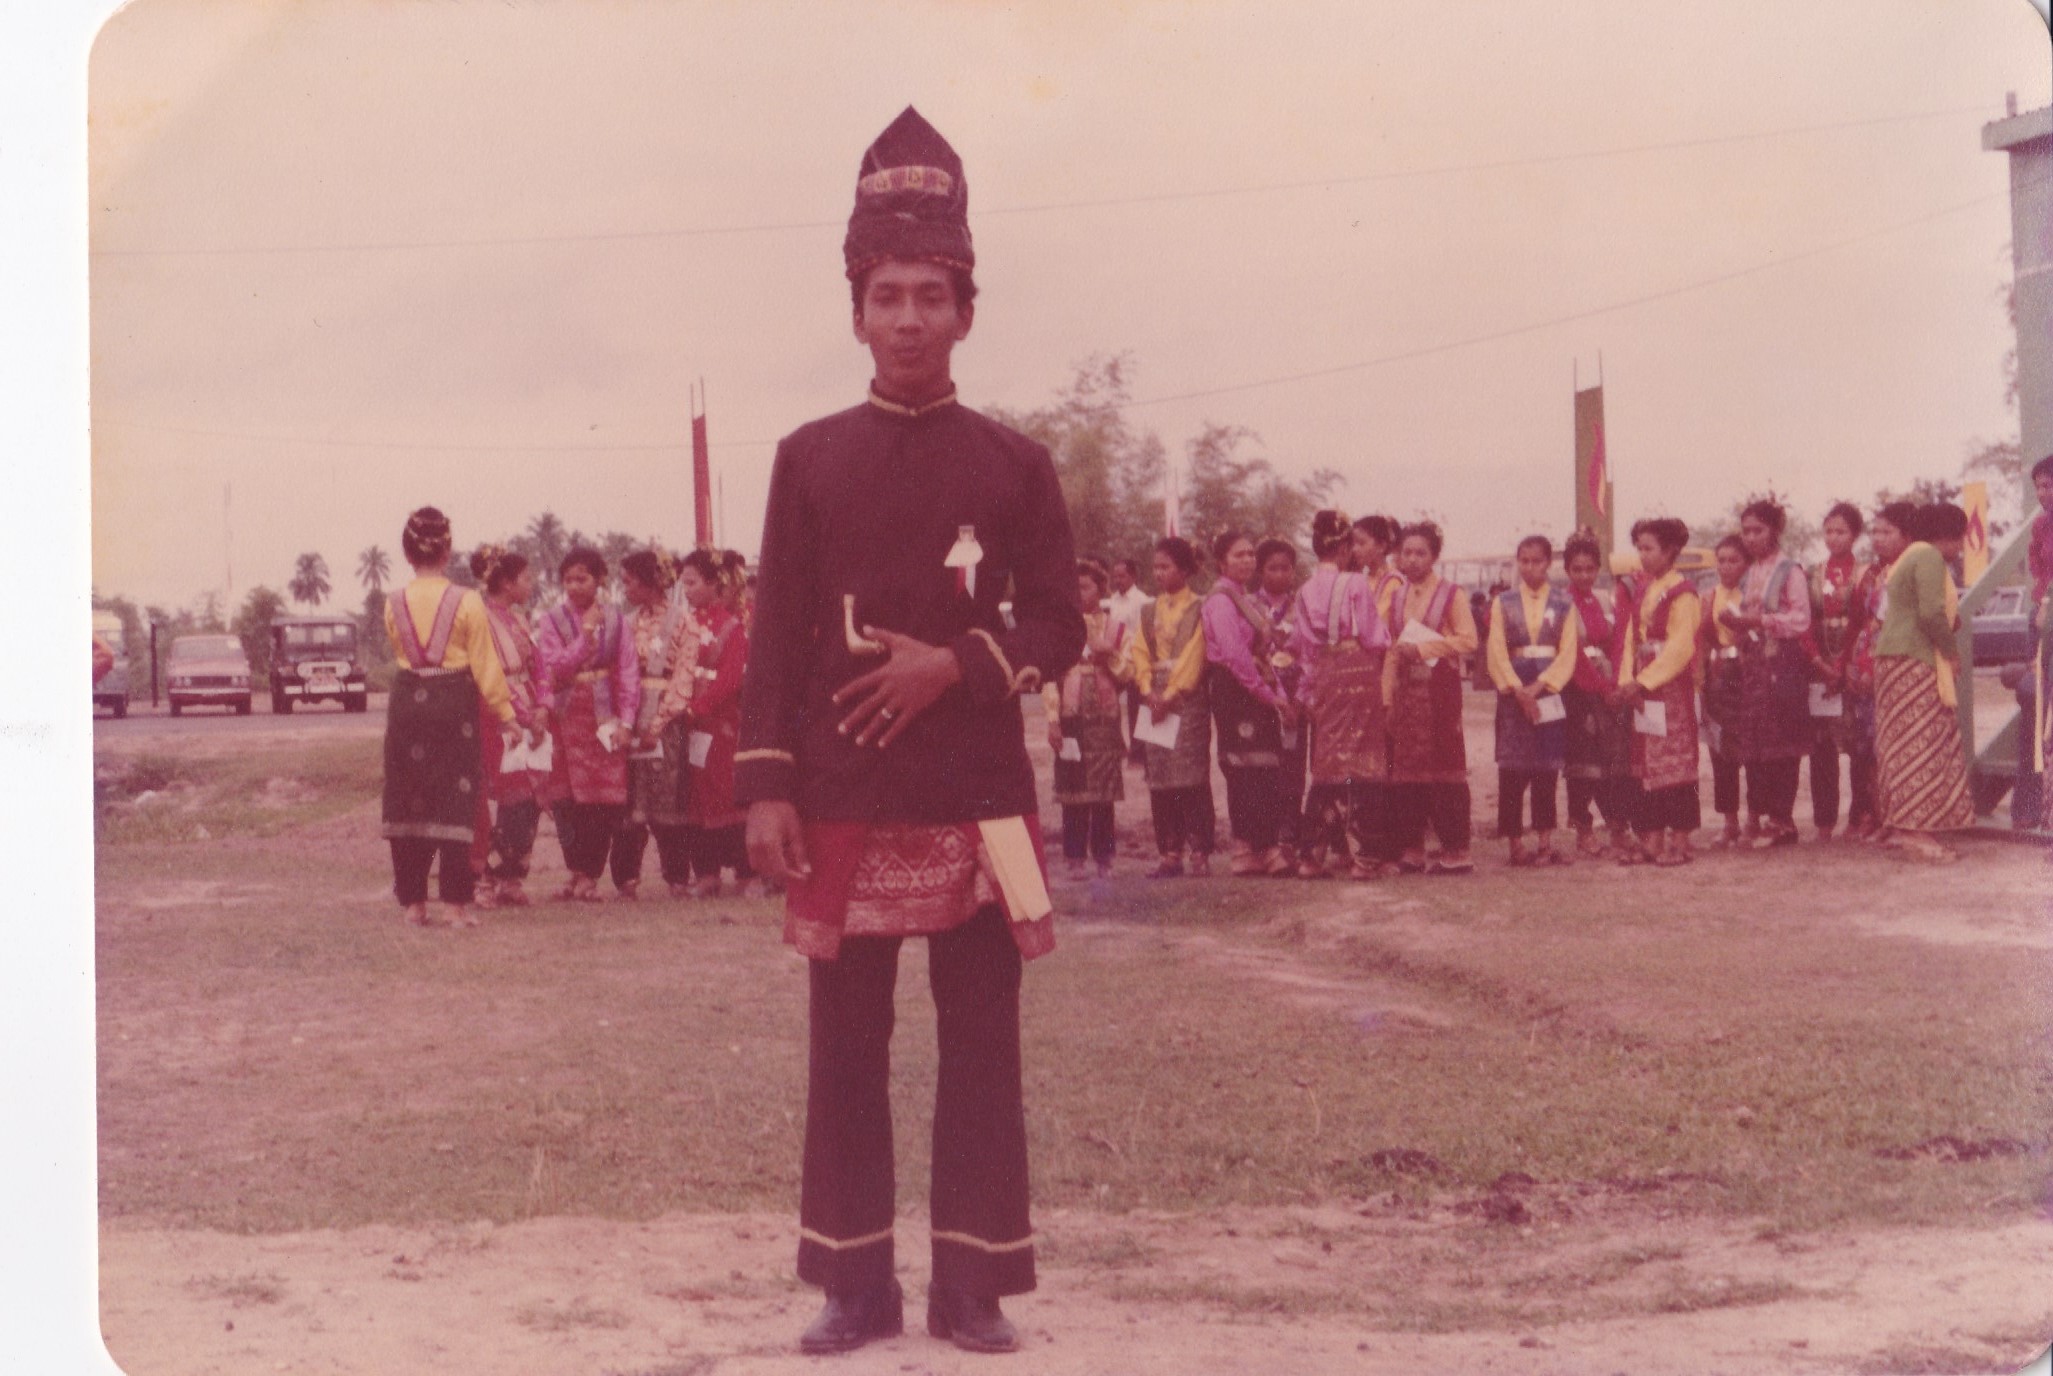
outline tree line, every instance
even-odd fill
[[[1047,404],[1028,410],[993,408],[993,417],[1046,445],[1054,459],[1080,554],[1137,560],[1141,566],[1162,529],[1169,453],[1160,436],[1129,418],[1136,365],[1130,353],[1087,356]],[[1286,538],[1307,549],[1312,513],[1331,502],[1344,475],[1325,465],[1295,478],[1280,469],[1257,432],[1241,425],[1208,422],[1185,445],[1179,477],[1178,529],[1201,548],[1228,529]],[[149,682],[149,625],[159,626],[159,653],[179,634],[232,633],[240,637],[256,676],[269,672],[269,625],[293,604],[318,611],[334,592],[329,566],[318,551],[300,554],[283,594],[265,585],[252,588],[232,610],[212,591],[185,607],[139,606],[126,597],[94,594],[93,606],[117,613],[124,623],[132,686]],[[588,536],[546,509],[499,543],[524,556],[535,571],[539,601],[551,601],[560,590],[557,570],[563,556],[579,545],[596,548],[616,571],[623,556],[657,541],[616,530]],[[1965,478],[1990,481],[1992,513],[2016,510],[2024,490],[2022,457],[2016,442],[1976,440],[1955,478],[1921,478],[1905,489],[1880,489],[1862,509],[1869,512],[1893,500],[1957,501]],[[375,543],[359,553],[354,570],[363,600],[349,615],[358,622],[365,662],[376,669],[391,661],[383,626],[384,601],[398,561]],[[1793,507],[1784,494],[1771,490],[1747,494],[1711,518],[1691,523],[1692,543],[1708,545],[1737,529],[1740,509],[1758,497],[1775,499],[1791,512],[1783,548],[1806,562],[1822,554],[1821,511]],[[471,587],[468,548],[451,559],[451,580]],[[2015,353],[2004,361],[2009,398],[2015,406]],[[2014,523],[2000,518],[1991,522],[1992,544]]]

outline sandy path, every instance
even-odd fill
[[[1011,1302],[1032,1358],[1011,1368],[1061,1376],[1101,1373],[1518,1371],[1524,1373],[1714,1373],[2016,1370],[2053,1329],[2053,1223],[2037,1221],[1984,1231],[1871,1231],[1779,1240],[1746,1226],[1606,1215],[1513,1229],[1440,1211],[1298,1209],[1136,1217],[1054,1212],[1039,1220],[1049,1256],[1039,1293]],[[113,1354],[133,1376],[198,1376],[202,1373],[615,1373],[619,1376],[743,1376],[812,1367],[792,1346],[815,1301],[790,1278],[791,1220],[767,1215],[675,1215],[644,1223],[555,1218],[505,1226],[389,1227],[254,1237],[113,1227],[102,1236],[103,1324]],[[924,1260],[904,1270],[914,1331],[835,1363],[849,1372],[957,1373],[992,1365],[929,1339],[918,1326]],[[919,1250],[921,1224],[901,1227],[901,1257]],[[1460,1331],[1405,1331],[1467,1323]]]

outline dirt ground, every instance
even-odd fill
[[[2053,1200],[1986,1209],[1951,1226],[1838,1225],[1800,1232],[1697,1205],[1688,1176],[1656,1174],[1628,1181],[1500,1179],[1485,1197],[1455,1189],[1207,1211],[1036,1209],[1042,1268],[1039,1292],[1007,1302],[1026,1344],[1013,1369],[1050,1373],[1424,1372],[1615,1373],[2013,1372],[2045,1348],[2053,1319]],[[817,1300],[791,1276],[795,1221],[786,1211],[668,1212],[644,1220],[570,1216],[244,1232],[162,1225],[171,1201],[102,1217],[102,1332],[116,1360],[134,1376],[216,1373],[591,1373],[595,1376],[738,1376],[809,1369],[823,1359],[848,1372],[955,1373],[989,1366],[923,1334],[924,1215],[901,1212],[899,1250],[910,1332],[843,1358],[802,1359],[793,1344]],[[1270,997],[1341,1020],[1372,1016],[1429,1033],[1464,1016],[1462,1005],[1352,969],[1331,956],[1368,926],[1419,954],[1507,923],[1493,888],[1468,927],[1445,923],[1403,893],[1302,886],[1289,911],[1269,921],[1289,937],[1251,945],[1203,927],[1171,932],[1105,920],[1103,894],[1065,893],[1085,915],[1065,928],[1063,959],[1084,962],[1138,940],[1157,941]],[[1959,901],[1909,906],[1844,894],[1843,859],[1778,874],[1778,900],[1843,912],[1851,936],[1930,950],[2040,960],[2053,945],[2043,856],[2031,849],[1990,846],[1951,871]],[[181,917],[275,901],[180,866],[196,849],[163,848],[160,863],[102,882],[102,944]],[[276,868],[307,846],[352,848],[365,880],[336,903],[366,920],[391,920],[363,807],[236,845]],[[150,1022],[118,1023],[175,1041],[235,1041],[260,1029],[179,1029],[154,1010]],[[149,748],[205,758],[237,746],[214,733],[153,738]],[[103,1037],[132,987],[103,973]],[[281,724],[237,741],[244,750],[278,749],[295,739]],[[1640,882],[1608,866],[1577,874],[1592,885]],[[135,1156],[143,1127],[125,1122],[115,1151]],[[449,1041],[464,1034],[454,1015],[426,1033]],[[170,1061],[204,1090],[205,1066]],[[1130,800],[1122,816],[1133,827],[1146,810]],[[100,758],[117,766],[125,753],[118,740]],[[103,1047],[103,1068],[130,1053]],[[1648,1011],[1613,1007],[1621,1024]]]
[[[1038,1293],[1009,1303],[1025,1342],[1014,1368],[1059,1376],[1272,1372],[1414,1373],[1476,1371],[1702,1376],[1730,1373],[2014,1371],[2043,1343],[2047,1275],[2053,1274],[2053,1224],[2042,1220],[1982,1231],[1866,1231],[1777,1240],[1739,1226],[1683,1222],[1623,1201],[1543,1228],[1511,1276],[1494,1275],[1492,1225],[1436,1209],[1359,1214],[1317,1208],[1151,1216],[1042,1213],[1036,1225],[1050,1255]],[[908,1335],[840,1358],[802,1359],[791,1346],[815,1302],[790,1276],[793,1222],[786,1216],[674,1214],[645,1224],[555,1217],[507,1226],[389,1227],[252,1237],[111,1227],[102,1238],[105,1339],[132,1376],[200,1376],[204,1373],[570,1373],[767,1375],[829,1363],[850,1373],[963,1373],[994,1365],[924,1335],[918,1287],[908,1267]],[[1495,1324],[1432,1332],[1436,1314],[1460,1315],[1481,1298],[1546,1282],[1556,1272],[1601,1277],[1591,1296],[1633,1313],[1539,1327]],[[1363,1299],[1415,1314],[1411,1332],[1355,1311]],[[905,1220],[900,1250],[921,1251],[921,1227]]]

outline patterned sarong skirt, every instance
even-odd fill
[[[397,672],[390,698],[385,736],[381,834],[385,837],[468,843],[474,839],[481,775],[478,696],[474,679],[467,671],[422,673],[403,668]]]
[[[1888,656],[1876,660],[1875,725],[1878,803],[1884,825],[1905,831],[1930,832],[1964,829],[1974,821],[1958,715],[1940,699],[1935,668],[1908,656]]]

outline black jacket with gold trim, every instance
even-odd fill
[[[1071,531],[1055,469],[1045,447],[955,402],[952,396],[913,411],[877,399],[806,425],[780,442],[771,478],[742,708],[736,780],[737,801],[790,800],[806,820],[942,824],[1034,813],[1037,804],[1018,697],[1068,670],[1081,657],[1084,635]],[[884,660],[850,647],[846,599],[853,596],[853,626],[889,629],[953,651],[963,676],[885,749],[858,746],[838,733],[833,692]],[[945,563],[967,526],[983,554],[971,581]],[[999,605],[1010,596],[1014,625],[1007,630]]]

